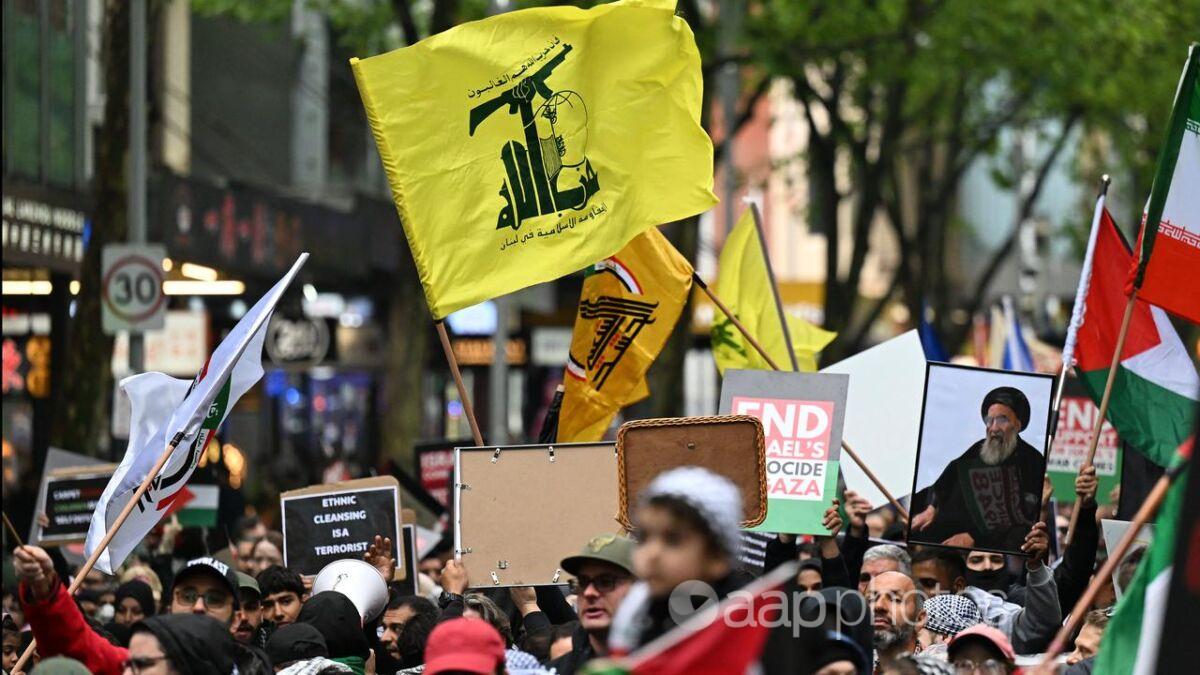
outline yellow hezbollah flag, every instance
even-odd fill
[[[558,442],[594,441],[601,439],[620,408],[646,397],[649,391],[645,381],[645,373],[669,337],[686,303],[691,286],[693,269],[688,262],[655,227],[634,239],[616,254],[587,269],[575,324],[565,378],[565,390],[559,421]]]
[[[719,269],[715,292],[781,369],[790,369],[791,363],[758,233],[751,210],[747,210],[726,240],[719,258]],[[739,331],[719,309],[714,308],[715,313],[711,333],[712,350],[719,370],[723,375],[726,368],[770,370],[770,365],[745,339]],[[800,371],[816,371],[816,355],[836,337],[836,333],[826,331],[802,319],[788,314],[786,320]]]
[[[714,205],[711,141],[700,125],[702,84],[699,54],[687,22],[673,15],[674,1],[636,2],[626,0],[583,10],[573,7],[538,8],[511,12],[456,27],[412,46],[367,59],[350,61],[432,315],[437,319],[484,300],[565,275],[612,255],[645,229],[700,213]]]

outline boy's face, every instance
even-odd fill
[[[265,596],[262,601],[261,605],[263,617],[272,621],[279,627],[295,622],[299,614],[303,604],[300,597],[294,591],[282,591]]]
[[[3,658],[2,662],[4,671],[7,672],[11,671],[20,655],[20,633],[5,630],[3,634],[3,640],[2,644],[3,650]]]
[[[641,538],[634,554],[634,565],[639,578],[647,583],[653,596],[657,598],[667,597],[682,582],[696,580],[712,583],[729,573],[729,562],[725,557],[716,555],[711,551],[705,534],[675,517],[665,508],[650,503],[638,510],[637,523],[641,532]]]

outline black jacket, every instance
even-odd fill
[[[548,669],[554,669],[558,675],[572,675],[591,659],[596,658],[597,655],[591,644],[590,635],[579,625],[572,635],[572,651],[546,664]]]

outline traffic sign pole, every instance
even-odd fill
[[[132,244],[144,244],[147,238],[146,215],[146,0],[132,0],[130,7],[130,86],[129,111],[130,155],[127,205],[128,223],[128,241]],[[144,342],[141,330],[131,330],[129,342],[129,368],[134,373],[142,372],[144,365]]]

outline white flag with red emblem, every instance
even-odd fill
[[[110,575],[179,499],[204,450],[238,399],[262,377],[261,354],[266,331],[273,310],[308,257],[307,252],[299,257],[287,274],[248,311],[214,351],[191,383],[155,371],[128,377],[120,383],[131,402],[130,438],[126,453],[96,506],[85,544],[85,553],[90,557],[170,443],[177,440],[175,449],[97,561],[96,568]]]

